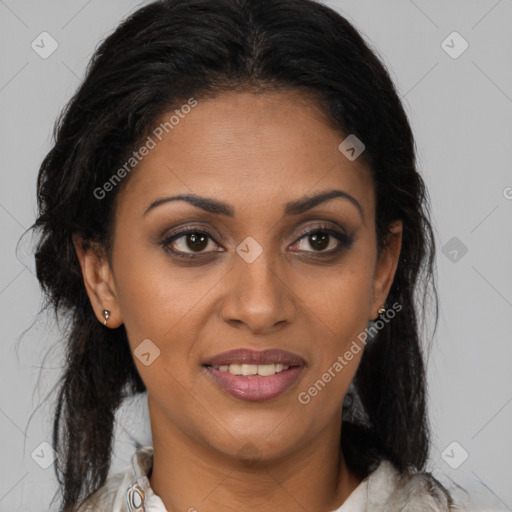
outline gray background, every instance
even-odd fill
[[[415,133],[420,167],[430,191],[438,247],[437,264],[442,315],[428,364],[434,444],[429,468],[434,474],[468,484],[483,483],[507,511],[512,509],[512,436],[511,320],[512,316],[512,146],[511,142],[512,90],[512,0],[453,1],[399,0],[383,2],[335,0],[326,3],[342,12],[364,35],[384,61],[400,91]],[[45,511],[56,488],[53,466],[44,469],[34,460],[47,461],[52,449],[40,443],[51,442],[52,401],[44,401],[58,377],[63,355],[54,319],[44,315],[30,330],[42,301],[30,252],[30,236],[14,252],[19,238],[35,219],[35,178],[42,159],[51,146],[51,132],[55,118],[79,84],[88,61],[99,41],[114,29],[119,20],[143,3],[129,0],[45,0],[0,0],[0,139],[2,143],[0,185],[0,307],[3,353],[0,359],[0,461],[0,511]],[[144,396],[120,409],[113,472],[120,471],[130,458],[132,436],[145,444],[151,442]],[[56,51],[44,60],[30,45],[45,30],[59,43]],[[448,54],[442,42],[455,30],[470,44],[467,50],[455,59]],[[462,48],[461,40],[447,39],[452,53]],[[451,468],[462,460],[465,450],[470,456],[456,469]]]

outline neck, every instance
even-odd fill
[[[162,500],[168,512],[188,511],[213,512],[221,509],[227,512],[243,510],[294,512],[298,510],[314,510],[318,512],[336,511],[361,481],[349,472],[341,452],[340,443],[341,421],[334,421],[325,431],[297,450],[278,459],[252,459],[248,449],[248,460],[241,461],[239,457],[222,453],[198,442],[179,430],[166,423],[166,431],[153,429],[153,444],[154,452],[153,469],[149,479],[152,489]],[[153,425],[163,423],[151,421]]]

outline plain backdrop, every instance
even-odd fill
[[[397,0],[389,1],[333,0],[326,3],[344,14],[361,32],[386,64],[405,104],[416,138],[419,166],[429,189],[438,248],[437,265],[440,301],[440,320],[428,366],[433,444],[429,470],[454,480],[480,482],[505,506],[512,511],[512,377],[510,366],[512,355],[512,127],[512,0]],[[0,139],[1,143],[0,206],[0,311],[3,350],[0,359],[0,511],[48,511],[50,499],[56,489],[56,480],[50,458],[51,446],[52,399],[45,400],[60,373],[63,352],[56,323],[45,315],[35,323],[42,297],[35,276],[29,236],[15,251],[19,238],[35,219],[35,185],[39,165],[51,146],[51,133],[56,117],[79,84],[95,47],[125,16],[143,3],[130,0],[0,0]],[[133,451],[133,438],[144,444],[151,442],[145,396],[124,405],[119,414],[112,474],[126,466]]]

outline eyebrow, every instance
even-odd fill
[[[347,200],[357,208],[363,220],[364,220],[363,210],[359,202],[351,195],[341,190],[334,189],[325,191],[313,196],[308,196],[286,203],[284,210],[284,216],[298,215],[305,212],[326,201],[336,198],[341,198]],[[151,210],[163,204],[173,201],[184,201],[207,212],[215,214],[225,215],[229,217],[234,217],[235,211],[233,207],[228,204],[215,199],[207,198],[191,194],[184,194],[175,196],[161,198],[152,202],[144,212],[144,216]]]

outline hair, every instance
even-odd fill
[[[429,449],[424,352],[420,332],[428,297],[434,296],[436,325],[438,310],[433,267],[435,247],[426,187],[416,168],[415,144],[406,113],[384,64],[350,22],[333,10],[313,0],[160,0],[142,7],[127,18],[96,48],[82,83],[61,114],[54,127],[54,144],[42,162],[37,181],[38,216],[31,229],[39,231],[35,255],[37,276],[46,298],[44,308],[68,319],[64,335],[66,342],[65,368],[59,381],[52,441],[59,456],[54,466],[62,496],[60,512],[74,511],[79,504],[105,483],[110,469],[116,411],[125,398],[146,391],[134,363],[124,326],[110,330],[97,321],[87,294],[71,236],[82,234],[84,247],[100,246],[110,255],[116,198],[129,178],[100,200],[93,192],[109,180],[165,113],[180,106],[187,98],[208,99],[226,91],[301,91],[312,95],[325,112],[330,123],[344,135],[354,134],[366,145],[362,157],[371,171],[376,194],[376,238],[379,252],[387,243],[391,221],[403,219],[401,254],[387,302],[401,304],[402,310],[368,343],[343,407],[342,449],[351,470],[366,476],[383,457],[391,461],[400,472],[425,469]]]

